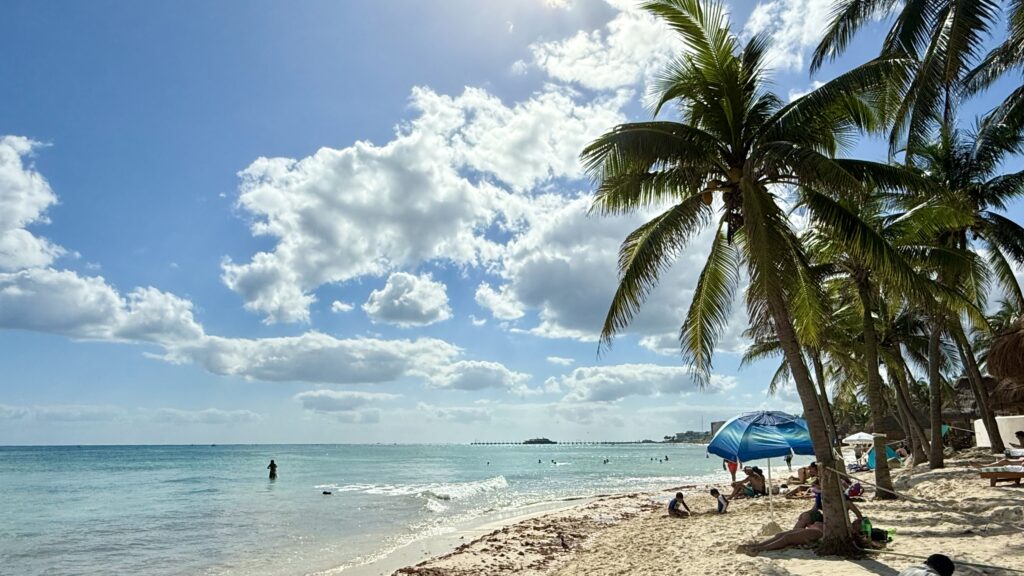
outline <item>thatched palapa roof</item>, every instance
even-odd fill
[[[1024,318],[1020,318],[1010,330],[998,336],[993,342],[987,358],[987,367],[990,374],[1000,380],[1012,379],[1024,384]]]

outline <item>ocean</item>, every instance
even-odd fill
[[[679,444],[559,445],[520,446],[420,445],[275,445],[0,447],[0,518],[0,573],[22,576],[116,574],[159,575],[247,575],[344,574],[345,567],[362,565],[410,543],[477,522],[482,523],[542,503],[694,483],[728,483],[719,458],[705,458],[704,446]],[[266,467],[272,458],[278,465],[278,479],[270,482]]]

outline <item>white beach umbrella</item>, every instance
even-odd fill
[[[842,443],[848,445],[856,445],[873,444],[874,439],[872,434],[862,432],[858,432],[847,437],[842,440]]]

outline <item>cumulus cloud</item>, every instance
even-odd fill
[[[328,415],[341,422],[349,423],[370,424],[378,423],[381,418],[381,411],[377,408],[370,408],[366,406],[395,399],[401,397],[393,394],[348,391],[314,390],[298,393],[295,397],[305,410],[321,414]]]
[[[373,321],[391,323],[402,327],[423,326],[447,320],[451,315],[445,284],[433,280],[429,274],[418,276],[401,272],[390,275],[383,289],[373,291],[362,308]]]
[[[528,229],[508,243],[497,268],[505,283],[496,289],[485,283],[477,292],[477,302],[489,308],[496,317],[506,319],[512,316],[511,311],[534,310],[538,312],[539,323],[528,330],[534,334],[552,338],[567,338],[596,342],[618,281],[617,263],[619,246],[629,233],[651,217],[653,213],[611,217],[588,216],[590,197],[575,198],[539,197]],[[641,342],[660,352],[663,344],[675,341],[689,305],[701,270],[710,251],[713,230],[707,229],[692,240],[685,251],[678,255],[671,268],[662,275],[660,285],[654,289],[625,332],[647,338]],[[733,351],[743,347],[742,331],[746,326],[744,306],[734,306],[729,328],[719,345],[720,350]],[[674,354],[678,355],[678,344],[674,344]]]
[[[744,34],[752,35],[764,32],[770,34],[773,41],[767,55],[769,62],[778,69],[798,71],[804,68],[804,54],[819,42],[823,31],[829,23],[833,0],[772,0],[765,2],[759,2],[750,15],[744,27]]]
[[[475,301],[482,307],[489,310],[494,317],[503,320],[514,320],[520,318],[525,314],[521,305],[509,291],[509,285],[502,286],[500,290],[494,290],[488,283],[481,283],[478,288],[475,294]]]
[[[136,288],[124,298],[101,277],[82,277],[73,272],[39,268],[10,273],[0,273],[0,328],[28,330],[66,335],[74,338],[131,341],[171,344],[199,339],[203,336],[203,329],[193,318],[191,302],[153,288]]]
[[[259,421],[262,417],[254,412],[247,410],[224,410],[211,408],[202,410],[184,410],[169,408],[163,408],[158,410],[154,418],[156,422],[175,424],[208,424],[213,425],[245,423]]]
[[[489,422],[492,418],[492,410],[482,407],[467,407],[437,406],[421,402],[417,404],[417,410],[426,414],[431,418],[452,422],[468,424],[468,423]]]
[[[442,368],[429,376],[429,384],[434,387],[454,390],[473,391],[489,389],[504,389],[517,394],[530,394],[536,392],[527,387],[527,382],[531,379],[529,374],[512,371],[500,363],[484,361],[459,361]]]
[[[397,399],[399,395],[383,393],[375,393],[356,391],[312,390],[299,393],[294,397],[302,406],[306,410],[318,412],[349,412],[357,410],[372,403]]]
[[[0,270],[17,270],[25,268],[47,266],[55,259],[65,253],[64,249],[43,238],[38,237],[26,229],[32,225],[47,224],[46,210],[57,202],[57,198],[46,179],[30,165],[26,165],[24,161],[40,144],[23,136],[0,136],[0,209]]]
[[[590,89],[603,90],[632,86],[653,75],[683,50],[683,46],[664,24],[639,8],[639,4],[628,0],[616,0],[608,2],[620,11],[602,30],[580,31],[570,38],[537,43],[530,45],[534,63],[551,77],[561,81],[574,83]]]
[[[386,340],[367,338],[340,339],[318,332],[308,332],[299,336],[257,339],[227,338],[210,336],[198,341],[169,348],[165,359],[177,362],[192,362],[215,374],[242,377],[248,379],[277,382],[295,381],[336,384],[369,384],[393,381],[409,375],[423,377],[441,369],[460,353],[460,349],[442,340],[423,338],[415,340]]]
[[[350,304],[340,301],[336,300],[331,303],[331,311],[335,313],[343,313],[348,312],[354,309],[354,306]]]
[[[556,356],[548,356],[546,359],[548,362],[556,365],[567,366],[572,364],[576,361],[571,358],[560,357]]]
[[[487,230],[502,221],[509,226],[519,218],[523,202],[515,193],[492,183],[487,174],[519,191],[555,177],[579,176],[578,151],[604,129],[621,121],[626,93],[579,104],[568,89],[549,87],[525,101],[509,107],[483,89],[468,88],[458,97],[437,94],[427,88],[414,88],[410,103],[417,117],[402,126],[394,139],[382,146],[360,141],[342,150],[323,148],[305,159],[261,158],[242,171],[238,207],[253,218],[252,233],[276,239],[273,251],[256,253],[248,264],[223,261],[223,281],[242,296],[248,309],[264,313],[268,322],[308,321],[316,287],[368,275],[376,276],[424,262],[445,261],[464,266],[492,261],[500,246],[486,237]]]
[[[644,396],[682,394],[697,391],[698,387],[691,371],[685,367],[653,365],[649,364],[623,364],[623,365],[584,367],[574,369],[571,373],[557,379],[558,384],[568,391],[564,399],[573,402],[612,402],[631,396]],[[713,375],[706,388],[707,391],[716,392],[729,389],[735,386],[735,379],[730,376]]]

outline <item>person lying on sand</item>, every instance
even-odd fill
[[[810,479],[818,476],[818,468],[816,462],[812,462],[809,466],[799,468],[795,477],[790,477],[790,479],[802,483],[806,483],[810,481]]]
[[[746,475],[746,479],[732,483],[733,493],[729,496],[729,500],[738,498],[751,497],[767,494],[766,489],[766,485],[764,477],[759,474],[752,467],[746,466],[743,470]]]
[[[690,510],[684,500],[683,492],[677,492],[674,498],[669,501],[668,508],[668,514],[670,517],[687,518],[690,514]],[[679,509],[679,505],[683,507],[685,511]]]
[[[745,553],[749,555],[755,555],[763,551],[780,550],[792,547],[813,544],[823,537],[823,517],[818,513],[814,522],[804,527],[782,532],[764,541],[745,545],[737,546],[737,552]]]
[[[784,493],[784,497],[788,499],[813,498],[814,494],[809,484],[801,484],[791,489]]]
[[[716,498],[717,502],[717,511],[720,515],[726,513],[729,503],[729,499],[724,496],[720,492],[717,488],[713,488],[709,491],[711,495]]]

